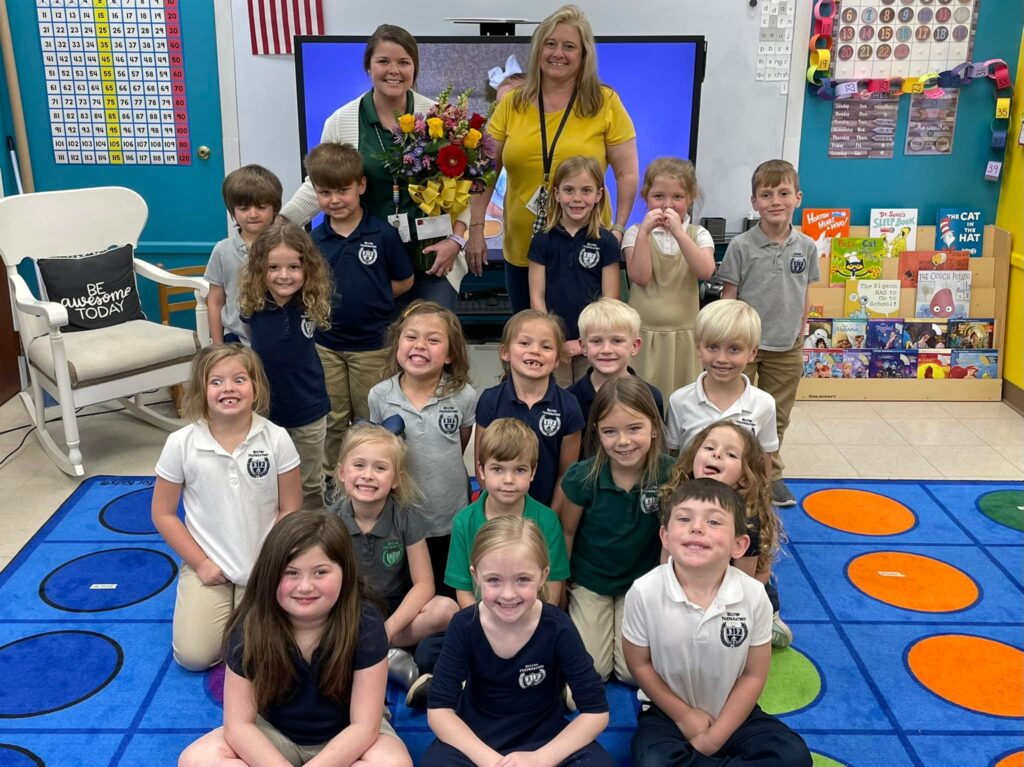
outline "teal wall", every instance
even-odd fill
[[[994,157],[989,147],[994,106],[994,80],[973,81],[963,88],[960,97],[953,153],[945,156],[904,156],[903,151],[910,100],[907,94],[900,99],[895,152],[892,160],[829,159],[828,150],[832,103],[808,93],[804,107],[799,169],[805,207],[850,207],[853,225],[867,225],[871,207],[918,207],[920,225],[932,225],[939,207],[974,207],[983,209],[986,223],[994,223],[1001,184],[985,181],[983,176],[987,162]],[[979,0],[979,16],[973,57],[975,61],[1000,58],[1008,62],[1010,74],[1016,72],[1022,25],[1024,21],[1024,4],[1018,0]]]

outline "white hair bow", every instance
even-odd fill
[[[488,71],[489,83],[491,87],[496,89],[505,79],[514,74],[522,73],[522,69],[515,55],[516,54],[508,55],[504,68],[500,67],[496,67],[492,68]]]

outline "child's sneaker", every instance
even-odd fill
[[[779,613],[775,612],[773,615],[771,641],[771,646],[778,648],[785,648],[791,645],[793,638],[793,632],[781,618]]]
[[[406,651],[398,648],[390,648],[388,652],[388,678],[404,689],[409,690],[419,676],[419,671],[412,656]]]
[[[790,507],[796,505],[796,500],[793,494],[782,479],[772,481],[772,501],[775,506],[780,507]]]
[[[428,697],[433,675],[428,673],[420,676],[415,680],[409,688],[406,698],[405,703],[408,708],[420,710],[425,710],[427,706]]]

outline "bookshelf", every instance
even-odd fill
[[[998,401],[1002,399],[1002,379],[1011,238],[1009,231],[990,225],[984,227],[982,256],[970,260],[972,281],[970,317],[991,317],[995,318],[994,345],[999,353],[997,378],[992,379],[834,379],[801,378],[797,394],[797,400],[863,401]],[[823,306],[823,317],[844,317],[844,286],[829,286],[829,262],[827,257],[820,257],[821,279],[809,288],[810,303]],[[914,317],[916,288],[902,288],[900,298],[901,317]],[[918,249],[923,250],[934,241],[935,226],[920,226],[917,235]],[[882,279],[898,279],[898,259],[885,259]],[[850,226],[850,237],[868,237],[868,226]]]

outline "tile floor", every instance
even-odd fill
[[[797,403],[782,451],[788,477],[1003,479],[1024,480],[1024,417],[1002,403],[964,403],[882,402],[864,403],[811,401]],[[0,465],[0,566],[1,570],[75,488],[78,482],[59,471],[44,454],[33,434],[18,451]],[[106,413],[79,419],[86,474],[150,475],[167,433],[120,413]],[[0,459],[16,448],[28,430],[16,428],[29,422],[18,397],[0,406],[0,434]],[[496,362],[487,347],[473,347],[474,377],[481,389],[493,384]],[[101,405],[83,412],[103,410]]]

